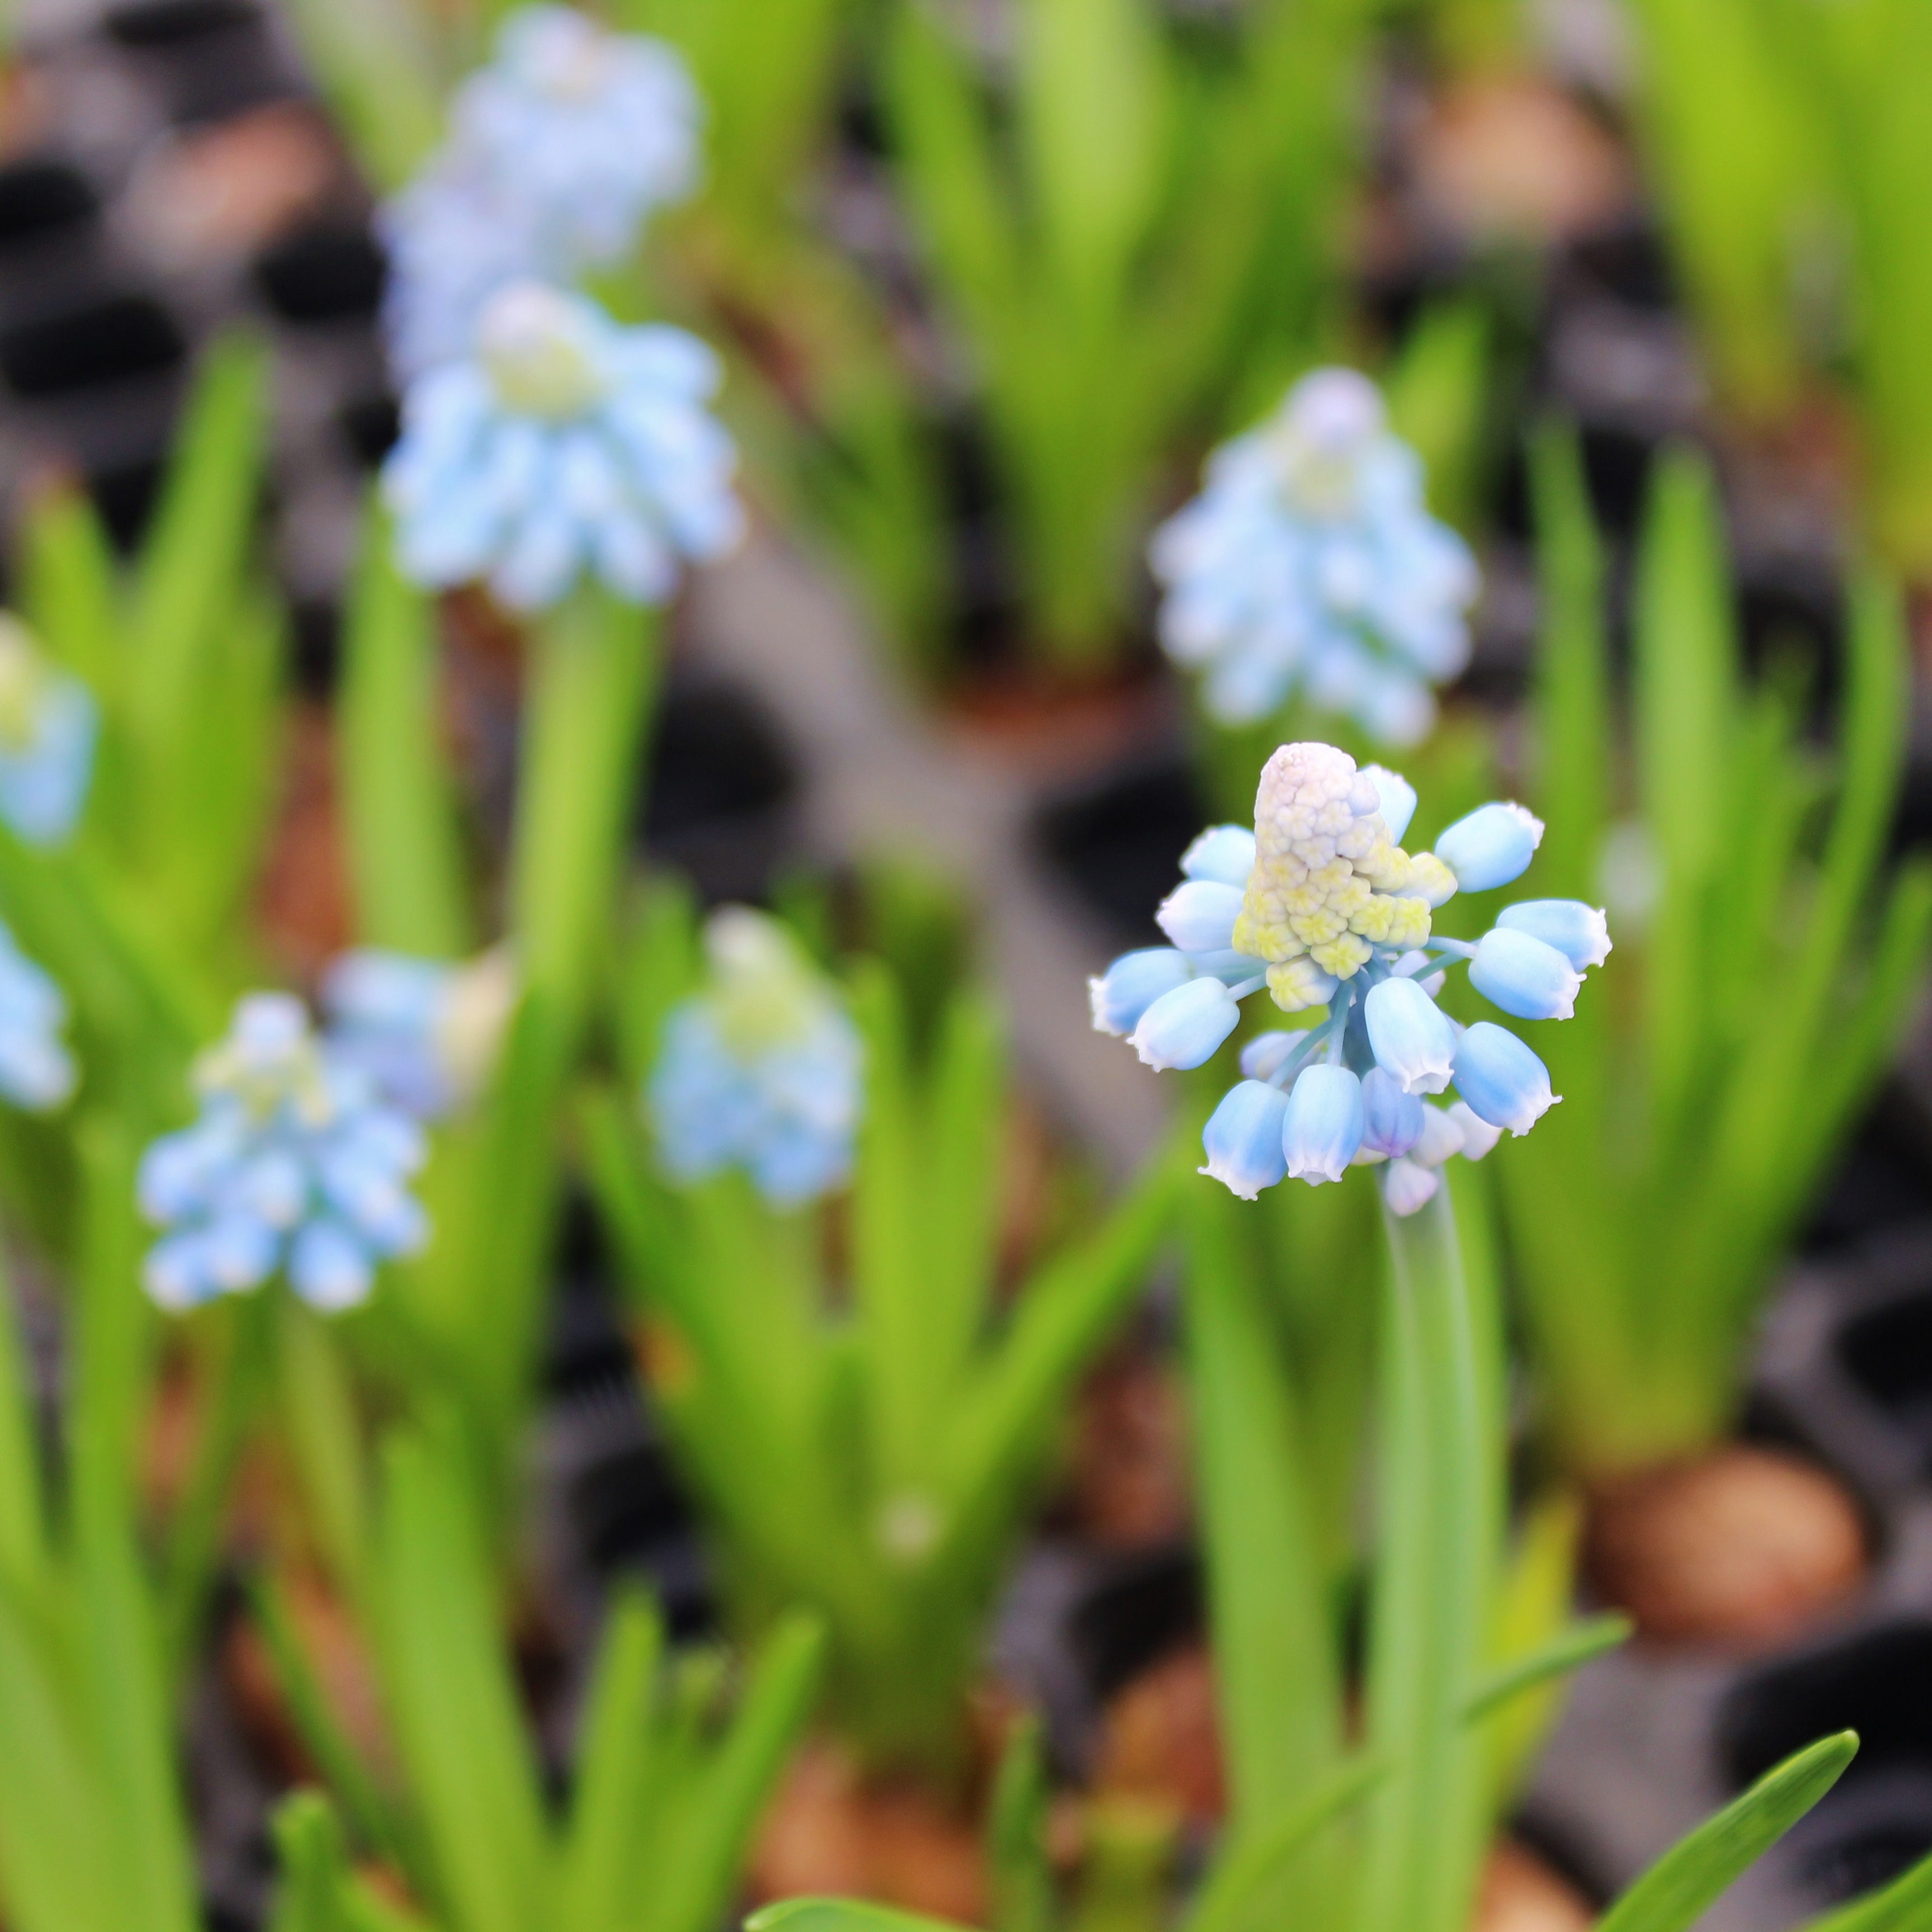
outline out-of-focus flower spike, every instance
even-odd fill
[[[540,610],[560,601],[587,572],[631,602],[662,604],[676,592],[683,562],[714,560],[733,548],[743,533],[744,514],[730,487],[736,448],[704,404],[722,380],[722,364],[701,342],[667,326],[620,327],[588,299],[530,280],[500,287],[482,308],[467,356],[411,382],[404,398],[403,434],[382,470],[383,491],[396,514],[398,561],[412,579],[433,590],[486,579],[496,597],[515,610]]]
[[[1574,900],[1546,899],[1524,902],[1505,908],[1498,916],[1498,926],[1523,932],[1562,953],[1580,973],[1603,964],[1612,949],[1605,910]]]
[[[728,906],[711,915],[704,934],[711,976],[704,988],[675,1008],[665,1022],[663,1046],[644,1094],[663,1165],[674,1180],[691,1184],[734,1166],[747,1172],[766,1198],[779,1207],[797,1207],[840,1186],[848,1176],[862,1100],[862,1043],[833,989],[777,922],[746,908]]]
[[[1211,716],[1231,725],[1263,718],[1293,695],[1350,716],[1387,742],[1413,742],[1426,732],[1436,710],[1430,686],[1456,675],[1468,658],[1466,613],[1478,586],[1474,561],[1459,537],[1427,514],[1421,466],[1414,452],[1390,432],[1376,388],[1354,370],[1329,368],[1298,381],[1272,418],[1213,454],[1202,494],[1156,532],[1149,552],[1153,572],[1166,588],[1159,622],[1162,644],[1175,662],[1202,670],[1202,701]]]
[[[1224,1096],[1204,1129],[1203,1144],[1208,1162],[1197,1171],[1221,1181],[1240,1198],[1253,1200],[1262,1190],[1278,1184],[1287,1172],[1282,1130],[1289,1104],[1288,1096],[1262,1081],[1250,1078],[1240,1082]]]
[[[0,612],[0,818],[17,837],[31,846],[57,846],[69,838],[80,817],[92,782],[99,710],[86,684],[49,661],[25,626],[8,613]]]
[[[224,1294],[255,1289],[280,1268],[298,1295],[332,1312],[365,1298],[380,1260],[414,1252],[428,1237],[427,1218],[403,1185],[424,1157],[421,1136],[412,1121],[384,1105],[363,1072],[333,1058],[313,1034],[302,1004],[284,993],[253,994],[239,1004],[228,1036],[200,1056],[194,1071],[202,1113],[191,1126],[155,1141],[144,1154],[137,1174],[137,1197],[146,1217],[166,1230],[148,1255],[143,1276],[152,1297],[176,1311]]]
[[[1434,854],[1449,868],[1462,890],[1486,891],[1512,882],[1527,868],[1543,837],[1544,824],[1520,804],[1494,801],[1480,807],[1447,829],[1435,842]]]

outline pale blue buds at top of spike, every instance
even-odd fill
[[[0,1096],[28,1112],[46,1112],[63,1105],[73,1093],[78,1077],[74,1059],[60,1036],[68,1013],[65,999],[50,975],[20,950],[11,932],[0,925]]]
[[[392,366],[400,384],[470,355],[482,308],[501,287],[527,279],[561,285],[629,253],[653,208],[687,197],[698,181],[702,101],[678,53],[658,40],[611,32],[586,15],[562,6],[539,5],[513,12],[501,27],[492,64],[464,82],[454,95],[452,132],[416,178],[380,209],[376,224],[388,257],[382,322]]]
[[[1155,532],[1149,554],[1154,575],[1166,588],[1160,622],[1162,644],[1176,663],[1202,670],[1202,700],[1210,716],[1230,725],[1264,719],[1293,697],[1352,718],[1378,740],[1400,746],[1425,736],[1436,715],[1432,688],[1460,674],[1470,650],[1466,616],[1479,586],[1475,562],[1461,538],[1426,513],[1420,460],[1388,427],[1381,397],[1368,379],[1347,368],[1325,368],[1300,380],[1271,420],[1225,445],[1209,459],[1202,493]]]
[[[686,199],[698,184],[703,104],[682,59],[667,43],[643,36],[614,33],[571,7],[538,4],[512,13],[499,32],[493,62],[464,81],[454,97],[452,146],[456,154],[473,158],[536,210],[541,222],[584,262],[607,262],[629,250],[645,218],[656,207]]]
[[[404,395],[402,436],[383,469],[384,494],[396,515],[398,561],[406,574],[429,589],[482,580],[512,609],[538,610],[556,603],[587,574],[632,602],[662,604],[676,592],[685,563],[716,559],[735,547],[744,530],[744,513],[730,486],[736,455],[730,439],[704,406],[722,378],[717,356],[694,336],[669,326],[619,326],[589,300],[531,280],[499,289],[482,309],[470,356],[418,378]]]
[[[516,974],[507,951],[500,947],[464,963],[436,961],[373,949],[353,950],[332,961],[322,976],[320,1003],[328,1023],[326,1042],[334,1060],[364,1073],[382,1100],[419,1120],[434,1120],[466,1104],[482,1088],[494,1064],[517,991]]]
[[[710,972],[706,986],[671,1011],[645,1097],[664,1168],[675,1181],[693,1184],[730,1167],[744,1170],[768,1201],[794,1208],[838,1188],[849,1175],[862,1103],[862,1050],[859,1034],[832,987],[778,922],[748,908],[728,906],[711,916],[704,934]]]
[[[145,1216],[165,1231],[146,1258],[143,1281],[152,1298],[176,1312],[226,1294],[254,1291],[280,1270],[297,1294],[322,1312],[338,1312],[366,1300],[380,1262],[418,1251],[428,1238],[427,1218],[406,1185],[426,1157],[422,1130],[406,1114],[382,1101],[363,1071],[338,1061],[314,1032],[302,1003],[286,994],[258,993],[240,1001],[228,1036],[201,1055],[194,1072],[201,1110],[193,1125],[156,1140],[142,1157],[136,1183]]]
[[[380,208],[375,223],[388,259],[381,322],[391,368],[399,385],[407,385],[435,368],[466,360],[474,349],[478,318],[491,297],[514,283],[531,280],[560,285],[569,280],[573,264],[554,236],[544,232],[532,209],[474,164],[446,159],[436,163]]]
[[[1392,1210],[1412,1213],[1436,1193],[1439,1168],[1455,1155],[1481,1160],[1504,1130],[1522,1135],[1556,1101],[1543,1061],[1516,1035],[1492,1022],[1462,1028],[1436,1004],[1449,968],[1466,962],[1474,988],[1517,1018],[1570,1018],[1584,976],[1611,948],[1603,914],[1577,902],[1542,900],[1510,907],[1477,944],[1434,935],[1432,910],[1477,879],[1502,884],[1526,868],[1544,828],[1521,806],[1486,806],[1453,826],[1454,866],[1442,850],[1409,854],[1396,841],[1414,814],[1416,794],[1400,776],[1319,742],[1280,748],[1262,771],[1252,832],[1226,826],[1201,834],[1182,857],[1184,878],[1156,915],[1172,946],[1127,953],[1090,983],[1095,1027],[1128,1038],[1144,1062],[1160,1070],[1202,1066],[1237,1029],[1242,1000],[1264,989],[1282,1012],[1311,1014],[1313,1024],[1251,1038],[1240,1053],[1243,1080],[1214,1112],[1204,1136],[1207,1173],[1246,1198],[1284,1178],[1332,1182],[1354,1163],[1376,1166]],[[1426,1100],[1453,1088],[1457,1098],[1446,1108]]]
[[[80,817],[90,787],[98,726],[98,707],[85,683],[49,662],[26,626],[9,614],[0,612],[0,819],[22,842],[49,848],[66,841]]]

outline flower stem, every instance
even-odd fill
[[[1465,1932],[1487,1824],[1480,1737],[1464,1720],[1462,1709],[1479,1669],[1501,1504],[1501,1436],[1488,1413],[1498,1383],[1483,1358],[1494,1340],[1478,1299],[1488,1290],[1466,1273],[1448,1187],[1411,1217],[1384,1214],[1392,1252],[1383,1376],[1383,1492],[1370,1664],[1370,1729],[1374,1749],[1391,1769],[1371,1813],[1361,1932]]]

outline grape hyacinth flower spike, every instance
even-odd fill
[[[492,63],[464,82],[454,98],[452,152],[454,158],[487,174],[529,208],[537,228],[582,266],[608,262],[629,250],[646,217],[656,207],[686,199],[698,185],[703,102],[682,58],[668,44],[649,37],[613,32],[571,7],[538,4],[512,13],[499,32]]]
[[[98,707],[85,683],[48,662],[23,624],[9,614],[0,613],[0,819],[23,842],[38,847],[56,846],[67,839],[80,818],[89,789],[98,724]]]
[[[1293,697],[1353,718],[1375,738],[1394,745],[1414,743],[1427,733],[1436,712],[1431,686],[1457,676],[1468,658],[1466,613],[1478,587],[1475,562],[1460,536],[1426,513],[1420,460],[1387,426],[1381,396],[1367,379],[1346,368],[1324,368],[1298,381],[1272,419],[1225,445],[1209,459],[1203,491],[1155,532],[1149,556],[1154,575],[1167,588],[1159,620],[1163,645],[1175,662],[1205,672],[1202,699],[1210,716],[1229,726],[1262,720]]]
[[[358,949],[333,960],[322,977],[322,1004],[328,1021],[326,1044],[334,1062],[361,1070],[385,1101],[421,1121],[438,1120],[466,1102],[479,1089],[493,1065],[517,993],[516,976],[508,952],[500,946],[460,964],[374,949]]]
[[[58,1034],[68,1014],[65,1000],[50,976],[20,951],[11,932],[0,925],[0,1095],[26,1111],[42,1113],[60,1106],[70,1097],[78,1078],[74,1059]]]
[[[1436,1004],[1448,967],[1466,961],[1472,984],[1502,1011],[1522,1019],[1569,1018],[1583,975],[1611,950],[1604,914],[1579,902],[1536,900],[1508,907],[1475,945],[1432,934],[1432,913],[1460,890],[1483,891],[1508,884],[1527,868],[1544,828],[1520,805],[1492,802],[1450,826],[1432,851],[1410,855],[1399,846],[1417,802],[1406,780],[1322,743],[1296,743],[1278,748],[1262,774],[1253,832],[1231,825],[1204,832],[1182,856],[1183,881],[1161,905],[1158,920],[1173,946],[1126,954],[1091,985],[1095,1026],[1129,1037],[1144,1062],[1157,1068],[1202,1066],[1237,1028],[1241,999],[1264,988],[1284,1012],[1326,1011],[1306,1030],[1265,1033],[1243,1048],[1240,1082],[1222,1100],[1203,1134],[1208,1173],[1246,1199],[1286,1178],[1335,1181],[1351,1163],[1381,1166],[1385,1199],[1397,1214],[1412,1214],[1435,1194],[1440,1166],[1456,1154],[1480,1160],[1505,1130],[1523,1135],[1556,1100],[1542,1061],[1515,1034],[1490,1021],[1462,1027]],[[1446,1108],[1431,1102],[1453,1086],[1458,1098]]]
[[[200,1057],[194,1072],[202,1111],[192,1126],[159,1138],[145,1152],[138,1174],[139,1202],[148,1220],[166,1230],[148,1255],[143,1276],[149,1294],[163,1307],[180,1312],[224,1294],[254,1290],[282,1268],[295,1292],[318,1310],[334,1312],[366,1299],[379,1261],[418,1250],[428,1235],[426,1216],[404,1185],[425,1157],[422,1133],[412,1120],[380,1100],[364,1072],[337,1060],[313,1032],[302,1002],[287,994],[261,992],[240,1001],[229,1036]]]
[[[662,1051],[644,1096],[664,1167],[675,1180],[693,1184],[733,1166],[746,1170],[766,1199],[781,1207],[797,1206],[837,1188],[849,1175],[862,1100],[861,1039],[834,992],[776,921],[746,908],[726,907],[709,920],[704,938],[710,970],[706,986],[675,1007],[665,1022]]]
[[[398,558],[405,572],[428,588],[446,588],[482,578],[511,608],[536,610],[559,602],[587,569],[628,602],[661,604],[676,591],[682,560],[709,561],[730,550],[742,536],[744,514],[730,485],[736,455],[730,437],[703,406],[722,379],[718,358],[697,338],[670,326],[620,326],[588,298],[526,280],[500,289],[483,308],[470,356],[418,378],[405,393],[402,437],[383,470],[384,493],[398,519]]]

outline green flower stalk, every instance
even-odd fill
[[[1682,454],[1666,459],[1654,488],[1636,572],[1630,736],[1633,820],[1621,820],[1597,543],[1571,446],[1546,436],[1534,452],[1546,617],[1538,698],[1549,837],[1534,875],[1544,890],[1592,890],[1609,859],[1636,878],[1633,918],[1619,920],[1618,997],[1588,1004],[1546,1046],[1565,1104],[1499,1162],[1503,1198],[1552,1443],[1569,1467],[1594,1476],[1697,1452],[1723,1436],[1736,1413],[1754,1321],[1792,1240],[1900,1034],[1932,946],[1932,872],[1913,859],[1887,879],[1886,850],[1905,751],[1908,655],[1895,592],[1868,574],[1848,594],[1846,670],[1834,756],[1823,760],[1805,741],[1801,689],[1787,676],[1744,683],[1714,495],[1702,465]]]

